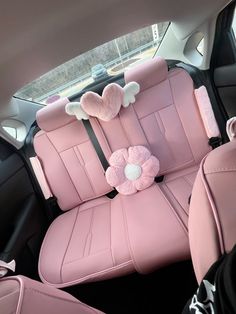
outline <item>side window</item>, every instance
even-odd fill
[[[236,12],[235,10],[233,19],[232,24],[232,29],[234,33],[236,39]]]
[[[204,44],[204,36],[199,43],[197,47],[197,51],[203,56]]]
[[[166,31],[169,26],[170,22],[161,22],[146,27],[112,40],[104,44],[82,54],[50,71],[39,78],[20,89],[15,95],[16,97],[38,103],[47,104],[52,102],[59,97],[67,97],[77,93],[89,85],[98,83],[101,81],[106,80],[110,77],[118,75],[128,69],[151,58],[155,55],[156,51],[165,35]]]

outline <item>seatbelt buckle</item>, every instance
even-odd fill
[[[222,144],[222,139],[219,137],[211,137],[208,142],[208,143],[212,148],[213,149],[217,148],[218,147]]]
[[[15,260],[12,260],[12,261],[8,263],[1,260],[0,261],[0,278],[4,277],[8,272],[10,269],[13,272],[15,272],[16,264]]]
[[[57,200],[58,199],[54,196],[53,196],[47,199],[47,201],[48,205],[53,208],[54,207],[58,205]]]

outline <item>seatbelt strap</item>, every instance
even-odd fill
[[[217,97],[210,79],[209,75],[207,75],[208,71],[201,71],[196,67],[192,65],[186,64],[185,63],[173,60],[170,64],[169,67],[171,69],[175,67],[183,68],[183,69],[187,71],[193,80],[195,88],[199,88],[202,85],[206,86],[207,88],[208,95],[210,99],[212,107],[218,126],[220,130],[222,144],[228,141],[226,132],[225,127],[226,122],[228,118],[226,113],[222,106],[219,103],[220,100]]]
[[[95,133],[89,120],[84,120],[82,119],[83,124],[86,130],[92,144],[102,165],[104,170],[105,172],[109,166],[110,166],[105,156],[98,140]],[[111,190],[113,191],[107,193],[106,196],[111,199],[113,199],[118,193],[116,189]]]
[[[201,118],[205,128],[205,130],[209,139],[208,144],[214,149],[222,144],[222,140],[220,136],[220,133],[215,117],[209,97],[206,87],[203,84],[200,88],[196,89],[195,90],[194,92]]]
[[[199,109],[203,122],[206,132],[209,138],[208,144],[214,149],[222,144],[222,139],[220,136],[219,127],[218,129],[219,122],[217,125],[216,118],[216,113],[213,106],[212,94],[210,98],[210,96],[205,86],[206,83],[204,78],[201,72],[196,68],[190,65],[180,62],[174,65],[176,67],[182,68],[189,73],[194,83],[195,89],[195,94]],[[203,93],[207,94],[202,96],[204,96],[205,100],[205,104],[201,107],[201,100],[198,96],[199,91]],[[212,128],[213,125],[213,133],[209,132],[209,124]],[[206,107],[206,102],[209,102],[208,106]],[[205,108],[205,113],[204,111]]]
[[[31,157],[29,158],[32,169],[34,174],[34,178],[36,178],[38,184],[37,188],[40,193],[38,186],[39,186],[45,201],[45,205],[47,209],[47,211],[48,217],[50,221],[53,221],[60,211],[60,209],[58,205],[56,197],[53,194],[48,184],[40,161],[36,155],[35,157]]]
[[[30,157],[29,159],[33,170],[36,178],[43,194],[45,199],[49,199],[54,196],[53,195],[48,184],[42,167],[40,161],[37,156],[33,157]]]
[[[109,164],[100,145],[100,144],[93,129],[90,121],[88,120],[84,120],[82,119],[83,124],[85,128],[93,146],[101,163],[103,167],[104,171],[106,171],[109,166]]]

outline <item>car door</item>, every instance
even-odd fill
[[[232,2],[229,6],[225,8],[219,16],[217,21],[216,30],[215,40],[213,50],[211,64],[211,71],[214,83],[219,97],[219,101],[222,105],[228,117],[236,116],[236,36],[236,21],[235,2]]]
[[[0,260],[7,262],[14,260],[16,261],[16,268],[17,272],[31,277],[37,276],[37,267],[39,251],[42,241],[44,235],[48,225],[48,220],[44,206],[44,203],[37,187],[36,182],[30,170],[27,155],[29,151],[27,147],[31,145],[27,139],[30,135],[30,128],[27,128],[25,123],[21,122],[20,115],[17,117],[5,119],[1,121],[1,126],[7,133],[8,142],[0,137],[0,226]],[[21,148],[16,148],[10,141],[12,136],[12,143],[19,142],[25,143]],[[23,139],[23,126],[25,129],[25,136]],[[17,133],[21,132],[20,142]]]

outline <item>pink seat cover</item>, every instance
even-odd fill
[[[153,155],[159,159],[160,163],[160,175],[172,172],[199,164],[202,159],[211,149],[208,143],[208,137],[203,125],[194,93],[193,81],[186,71],[179,69],[174,69],[168,72],[166,62],[159,58],[156,58],[150,61],[130,70],[124,74],[126,83],[137,80],[140,85],[141,91],[136,97],[136,102],[127,108],[122,108],[119,115],[111,121],[105,122],[99,121],[108,143],[113,152],[119,149],[137,145],[141,145],[147,147]],[[114,128],[117,132],[114,138]],[[148,74],[155,77],[151,79]]]
[[[236,242],[236,215],[235,211],[236,193],[236,141],[232,141],[214,150],[205,158],[201,164],[193,190],[190,208],[189,225],[189,233],[191,253],[196,276],[199,283],[210,267],[223,253],[228,252],[232,249]]]
[[[53,129],[47,132],[43,131],[38,132],[34,139],[34,145],[36,153],[43,167],[48,184],[52,192],[57,198],[58,204],[62,210],[67,210],[76,206],[85,201],[104,195],[112,190],[105,178],[103,168],[84,128],[83,125],[74,119],[71,123],[64,125],[60,128]],[[101,136],[99,137],[100,141],[103,145],[105,155],[110,156],[110,150],[106,143],[105,139],[100,132]],[[54,108],[47,107],[50,114]],[[61,108],[55,108],[56,110],[61,111]],[[45,124],[47,130],[50,127]],[[98,124],[95,119],[94,124]],[[64,111],[62,115],[66,115]],[[46,123],[44,121],[40,123]]]
[[[82,303],[67,293],[63,291],[45,285],[41,283],[22,276],[15,276],[13,277],[7,277],[0,280],[0,313],[3,314],[52,314],[99,314],[103,313]]]
[[[179,260],[189,259],[190,254],[189,250],[187,229],[181,218],[156,184],[149,188],[130,196],[118,195],[112,200],[105,197],[90,201],[58,217],[52,224],[48,231],[43,243],[40,256],[39,267],[40,276],[43,282],[59,287],[67,286],[83,282],[107,279],[127,274],[136,271],[143,273],[147,273],[157,268]]]
[[[106,181],[103,168],[91,143],[82,122],[65,113],[65,104],[51,105],[38,113],[39,125],[42,129],[34,138],[35,150],[44,170],[46,179],[62,210],[71,210],[56,219],[47,232],[40,254],[39,268],[41,279],[48,284],[62,287],[82,282],[100,280],[127,274],[136,270],[142,273],[146,273],[170,263],[189,258],[188,231],[187,227],[189,206],[188,201],[191,194],[193,182],[201,160],[211,149],[208,143],[208,138],[202,122],[194,93],[193,81],[183,69],[174,69],[168,72],[167,63],[161,58],[155,58],[130,70],[125,75],[125,82],[137,81],[140,85],[141,90],[137,97],[136,102],[127,108],[122,108],[117,116],[110,121],[106,122],[93,118],[89,119],[107,159],[118,149],[141,145],[147,148],[160,162],[160,171],[158,175],[164,175],[163,181],[133,195],[117,195],[112,201],[103,195],[112,190]],[[55,116],[57,120],[51,123]]]

